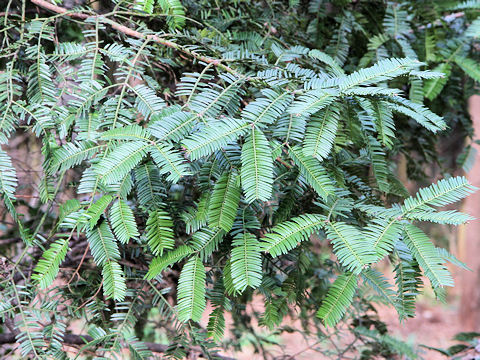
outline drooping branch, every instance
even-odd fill
[[[144,34],[105,17],[105,16],[93,13],[75,12],[69,11],[68,9],[52,4],[45,0],[31,0],[31,2],[44,9],[73,18],[84,20],[91,17],[93,18],[97,17],[99,21],[109,25],[114,29],[130,37],[141,39],[148,39],[154,42],[176,50],[186,54],[196,59],[196,60],[211,64],[227,72],[238,75],[235,70],[221,63],[220,60],[201,55],[194,51],[186,48],[176,43],[159,37],[159,36],[151,34]]]

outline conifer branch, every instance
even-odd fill
[[[193,50],[190,50],[178,44],[168,40],[163,39],[156,35],[150,34],[144,34],[119,23],[109,19],[104,16],[97,14],[78,12],[72,12],[65,8],[57,5],[52,4],[45,0],[29,0],[33,3],[47,10],[70,17],[84,20],[90,18],[98,17],[99,21],[109,25],[114,29],[130,37],[141,39],[149,39],[154,42],[184,53],[194,58],[199,61],[215,66],[227,72],[234,74],[238,74],[235,70],[221,63],[221,60],[215,59],[205,56],[199,54]]]

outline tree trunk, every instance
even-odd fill
[[[480,331],[480,230],[480,190],[466,199],[463,205],[463,211],[469,213],[477,219],[459,228],[458,251],[460,257],[473,271],[464,271],[459,275],[461,290],[460,319],[464,331]],[[473,96],[470,100],[469,106],[472,117],[476,138],[480,138],[480,96]],[[480,187],[480,146],[476,144],[472,144],[477,150],[476,160],[475,164],[467,176],[470,182],[476,187]]]

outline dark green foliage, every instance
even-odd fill
[[[257,330],[256,323],[278,333],[294,331],[319,338],[315,351],[334,358],[348,355],[326,345],[340,329],[347,329],[355,342],[348,347],[353,356],[416,357],[415,349],[387,335],[383,322],[373,317],[375,301],[395,307],[400,319],[414,316],[416,298],[423,288],[422,273],[427,276],[439,299],[453,282],[445,262],[468,268],[446,249],[435,246],[421,223],[459,225],[473,219],[467,214],[443,207],[462,200],[476,190],[463,176],[453,176],[456,164],[468,170],[472,165],[472,147],[451,149],[450,137],[460,144],[473,135],[466,103],[480,79],[478,1],[395,1],[215,1],[169,0],[101,1],[98,7],[82,4],[67,14],[47,2],[11,0],[0,19],[5,28],[0,34],[0,171],[0,195],[5,211],[0,213],[8,258],[1,274],[0,316],[13,322],[22,358],[66,358],[61,342],[71,321],[80,320],[85,328],[77,356],[122,357],[128,352],[133,359],[152,358],[152,342],[160,339],[170,344],[162,350],[173,359],[197,355],[213,359],[219,346],[240,351],[246,343],[269,358],[273,338]],[[42,171],[37,185],[39,201],[26,202],[18,190],[25,184],[11,147],[26,133],[41,151]],[[393,286],[376,267],[387,256],[396,280]],[[427,185],[410,197],[400,180],[407,178]],[[442,172],[442,179],[428,186],[431,165]],[[294,330],[282,321],[290,318],[301,320]],[[406,174],[398,164],[399,159],[406,159]],[[462,11],[462,16],[448,17],[452,11]],[[260,298],[265,308],[252,306]]]

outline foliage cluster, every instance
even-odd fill
[[[0,62],[0,194],[4,203],[5,239],[22,239],[0,245],[5,253],[0,308],[6,331],[13,334],[23,357],[64,359],[72,355],[123,358],[126,349],[134,359],[150,358],[157,351],[179,359],[199,352],[208,358],[220,357],[219,347],[237,350],[248,343],[267,358],[275,334],[297,331],[319,338],[315,350],[336,358],[357,350],[362,358],[418,355],[410,346],[389,336],[373,305],[378,302],[394,307],[401,320],[415,315],[415,299],[422,290],[424,274],[439,299],[445,298],[445,287],[454,285],[446,263],[466,267],[446,249],[434,245],[420,223],[459,225],[472,219],[469,215],[447,208],[475,191],[465,178],[454,174],[458,166],[469,169],[474,155],[472,149],[456,145],[473,136],[466,104],[480,78],[477,49],[480,32],[480,1],[364,1],[130,0],[104,1],[71,9],[45,0],[9,0],[2,20]],[[26,133],[36,137],[42,148],[42,175],[38,187],[39,201],[31,203],[15,195],[18,182],[15,165],[9,154],[11,140]],[[434,168],[444,178],[410,196],[400,179],[426,182],[426,169]],[[395,285],[390,284],[377,267],[387,257],[393,266]],[[89,334],[74,340],[68,325],[80,318]],[[337,350],[345,330],[355,341]],[[286,325],[291,317],[301,319],[301,327],[294,329]],[[261,310],[249,306],[259,297],[266,305]],[[64,351],[68,338],[77,348],[69,353]],[[233,325],[226,329],[226,313]],[[268,330],[258,333],[257,324]]]

